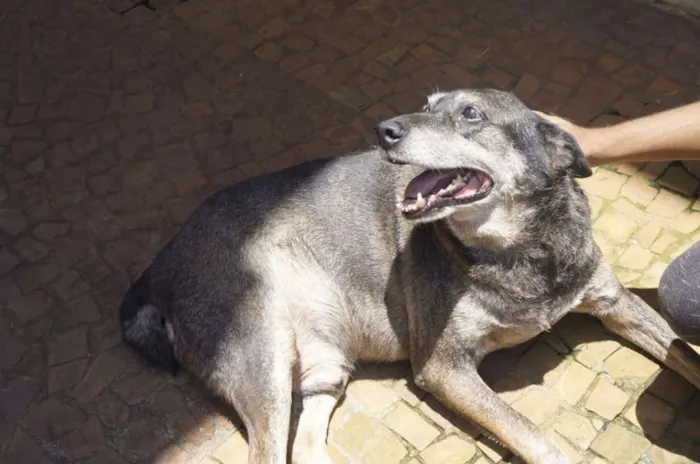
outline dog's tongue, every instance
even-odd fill
[[[469,180],[466,186],[464,187],[458,192],[454,196],[454,198],[459,199],[468,197],[474,194],[479,191],[482,185],[482,181],[480,179],[481,175],[473,175]]]
[[[404,196],[407,199],[415,199],[420,192],[425,198],[432,192],[436,192],[449,186],[456,174],[449,171],[437,172],[439,171],[426,171],[413,179],[409,184],[406,189]]]

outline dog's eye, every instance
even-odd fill
[[[468,106],[463,110],[462,115],[466,120],[471,121],[478,121],[482,119],[483,118],[482,114],[479,110],[474,107],[470,106]]]

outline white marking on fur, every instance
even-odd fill
[[[128,339],[136,341],[142,341],[150,337],[154,327],[154,323],[159,321],[160,314],[157,308],[152,305],[146,305],[139,308],[134,318],[125,323],[124,331],[127,338]]]
[[[332,464],[327,452],[326,442],[330,417],[337,404],[337,397],[330,395],[314,395],[303,399],[303,409],[300,417],[296,435],[293,445],[292,463],[297,464],[315,463],[322,464]]]

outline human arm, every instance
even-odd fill
[[[639,162],[651,162],[677,160],[700,160],[700,101],[684,106],[602,128],[587,128],[576,125],[560,117],[538,113],[544,118],[558,125],[576,138],[590,164],[595,166],[610,163]]]

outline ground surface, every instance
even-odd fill
[[[0,278],[0,461],[9,463],[244,462],[245,445],[237,420],[185,376],[173,379],[150,371],[120,343],[115,313],[123,290],[206,194],[225,184],[313,157],[342,153],[363,145],[375,120],[418,108],[432,89],[485,85],[515,90],[527,103],[586,123],[607,124],[700,97],[700,31],[687,20],[628,2],[491,0],[460,1],[194,0],[178,5],[168,0],[155,0],[119,15],[132,5],[128,0],[3,0],[0,10]],[[672,463],[700,460],[700,397],[688,384],[602,330],[594,320],[569,316],[548,335],[487,361],[483,372],[505,399],[548,432],[577,462]],[[337,463],[487,463],[513,459],[412,387],[406,365],[361,369],[333,419],[328,443]],[[625,284],[654,289],[666,264],[699,237],[700,213],[694,200],[700,166],[661,165],[604,168],[582,183],[591,195],[598,241]]]

